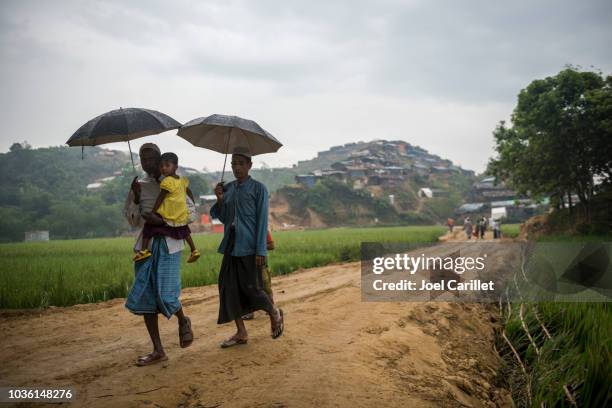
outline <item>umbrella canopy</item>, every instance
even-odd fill
[[[94,146],[109,143],[127,141],[150,135],[157,134],[165,131],[179,128],[182,125],[177,121],[169,116],[157,111],[140,108],[121,108],[119,109],[110,111],[90,120],[79,128],[70,138],[66,143],[70,146]]]
[[[223,180],[227,158],[227,154],[237,151],[247,152],[251,156],[266,153],[276,152],[282,145],[278,140],[260,126],[256,122],[236,116],[214,114],[207,117],[197,118],[188,122],[179,129],[178,135],[196,146],[206,148],[221,153],[225,153],[225,157],[221,179],[223,183]]]
[[[229,154],[233,152],[237,149],[247,149],[251,155],[256,155],[266,153],[276,152],[282,145],[277,139],[252,120],[244,119],[237,116],[233,116],[214,114],[210,116],[198,118],[190,121],[183,125],[178,131],[178,135],[188,141],[195,146],[209,149],[221,153]]]

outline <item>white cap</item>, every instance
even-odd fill
[[[152,143],[146,143],[142,145],[139,150],[139,154],[142,155],[142,151],[146,149],[150,149],[155,151],[159,154],[161,154],[161,152],[159,148],[156,144]]]
[[[251,158],[252,155],[247,147],[239,146],[238,146],[233,149],[232,154],[236,154]]]

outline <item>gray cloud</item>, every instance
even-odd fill
[[[402,1],[217,1],[156,1],[103,1],[5,1],[0,4],[0,82],[3,90],[0,103],[3,119],[0,125],[0,149],[6,150],[13,141],[28,139],[34,146],[61,145],[80,124],[102,112],[121,106],[142,106],[161,110],[183,121],[213,113],[231,113],[255,119],[286,143],[279,153],[261,158],[271,165],[290,164],[335,144],[384,137],[405,139],[473,169],[482,170],[492,151],[491,132],[498,120],[507,119],[514,105],[517,92],[533,79],[557,73],[566,63],[592,66],[611,73],[612,7],[608,1],[575,2],[567,1],[510,2]],[[223,159],[162,134],[168,148],[173,148],[195,167],[218,168]]]

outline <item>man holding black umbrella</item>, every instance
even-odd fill
[[[152,257],[135,264],[135,280],[126,300],[126,306],[132,313],[144,316],[144,320],[153,345],[153,352],[140,357],[136,364],[141,366],[153,364],[167,359],[160,337],[158,326],[158,313],[162,313],[168,320],[175,314],[178,319],[180,347],[187,347],[193,342],[193,334],[190,319],[185,316],[179,299],[180,291],[180,262],[181,252],[184,247],[183,241],[164,236],[156,236],[151,243]],[[159,147],[152,143],[146,143],[140,149],[141,166],[148,176],[141,180],[134,178],[125,206],[125,216],[132,227],[142,228],[144,222],[160,224],[164,221],[151,212],[160,190],[160,165],[161,153]],[[136,251],[142,249],[142,230],[134,247]]]
[[[268,191],[263,184],[255,180],[248,174],[252,164],[250,151],[244,148],[234,148],[231,161],[232,170],[236,179],[225,186],[221,183],[216,184],[215,193],[217,201],[210,210],[210,215],[224,223],[224,237],[217,251],[224,254],[219,277],[220,306],[218,320],[218,324],[234,321],[238,331],[220,345],[224,348],[247,343],[248,336],[242,316],[256,310],[264,310],[270,315],[272,337],[276,338],[283,334],[284,326],[283,310],[276,308],[263,288],[261,269],[265,264],[267,253],[268,201]]]

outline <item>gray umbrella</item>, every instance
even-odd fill
[[[227,155],[237,150],[247,151],[252,155],[276,152],[282,145],[277,139],[252,120],[245,119],[235,116],[214,114],[207,117],[203,117],[192,120],[183,125],[178,131],[178,135],[188,141],[195,146],[206,148],[217,152],[226,154],[221,181],[223,178]]]
[[[119,109],[110,111],[92,119],[80,127],[70,138],[66,143],[70,146],[94,146],[102,144],[118,142],[127,142],[132,160],[133,168],[135,168],[132,156],[131,147],[128,141],[146,136],[161,133],[170,130],[179,128],[182,125],[177,121],[169,116],[157,111],[140,108],[121,108]]]

